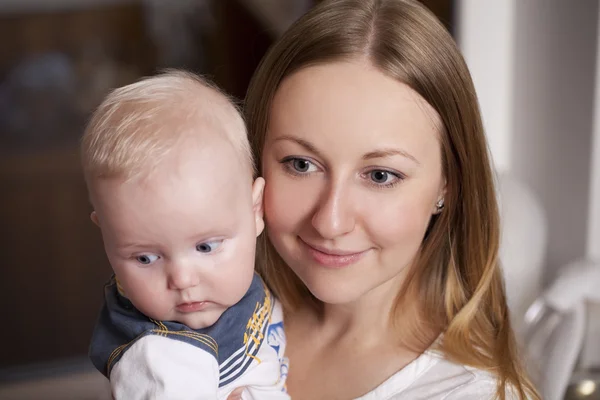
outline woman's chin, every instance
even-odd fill
[[[349,304],[361,298],[367,289],[363,287],[358,287],[345,282],[329,282],[321,280],[317,281],[305,280],[304,283],[315,298],[326,304],[337,305]]]

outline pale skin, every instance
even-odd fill
[[[352,399],[368,393],[420,355],[403,347],[387,316],[406,272],[417,253],[431,217],[437,212],[436,203],[444,197],[445,185],[442,170],[439,136],[440,117],[419,95],[407,86],[384,75],[365,61],[359,61],[330,63],[304,68],[283,80],[274,98],[262,161],[265,180],[265,217],[270,239],[284,260],[323,304],[323,312],[318,312],[308,306],[286,315],[285,326],[288,341],[287,354],[290,360],[290,373],[286,383],[292,399]]]
[[[194,329],[200,329],[214,324],[225,310],[238,302],[247,291],[252,280],[254,269],[255,238],[263,230],[262,211],[262,196],[264,181],[258,178],[253,184],[250,173],[234,160],[238,158],[233,146],[217,135],[203,135],[206,137],[182,140],[151,172],[134,179],[99,179],[90,186],[95,210],[90,217],[101,229],[106,253],[113,269],[126,295],[139,310],[149,317],[161,321],[178,321]]]
[[[210,135],[201,138],[184,140],[152,171],[136,179],[125,181],[117,178],[94,181],[90,188],[95,209],[90,218],[101,228],[108,258],[126,294],[138,309],[151,318],[181,322],[195,330],[213,325],[225,310],[239,301],[249,288],[254,272],[255,237],[263,231],[262,204],[264,180],[259,178],[252,182],[251,172],[244,164],[235,162],[241,158],[227,141]],[[206,302],[196,311],[180,303]],[[229,400],[241,399],[242,387],[231,393]]]

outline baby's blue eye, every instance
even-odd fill
[[[147,265],[148,265],[156,261],[159,257],[155,255],[151,254],[145,254],[137,256],[136,255],[136,259],[140,264]]]
[[[199,252],[204,253],[208,253],[212,252],[218,248],[222,243],[222,240],[216,240],[214,241],[204,242],[196,245],[196,250]]]

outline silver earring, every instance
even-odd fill
[[[436,208],[438,213],[442,211],[444,207],[444,200],[442,197],[436,204]]]

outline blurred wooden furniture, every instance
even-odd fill
[[[2,231],[1,252],[2,256],[2,278],[0,282],[0,317],[8,327],[1,332],[0,367],[6,367],[86,354],[92,328],[101,304],[103,283],[110,277],[110,269],[104,254],[100,234],[89,218],[90,209],[76,147],[40,153],[0,158],[0,185],[2,192],[0,199],[0,224]]]
[[[60,51],[73,56],[85,51],[87,47],[100,45],[111,49],[117,59],[126,63],[142,65],[152,65],[153,53],[146,32],[142,5],[138,2],[129,1],[124,4],[111,5],[95,8],[77,8],[70,10],[38,13],[34,12],[5,15],[0,14],[0,37],[4,38],[0,44],[0,74],[8,69],[16,60],[49,51]]]
[[[78,143],[87,114],[98,102],[110,85],[124,84],[154,70],[152,45],[147,40],[142,4],[136,1],[125,4],[42,13],[0,15],[0,34],[4,38],[0,44],[0,84],[10,71],[19,71],[14,64],[41,54],[59,53],[70,59],[79,89],[101,75],[105,77],[102,86],[94,83],[84,95],[75,95],[71,102],[81,114],[81,118],[60,126],[46,126],[42,123],[27,125],[35,131],[26,140],[18,137],[23,131],[0,130],[0,251],[2,255],[0,283],[0,317],[6,326],[0,334],[0,369],[72,357],[86,356],[91,332],[102,302],[103,286],[111,274],[98,230],[88,218],[91,211],[79,162]],[[34,107],[52,113],[52,96]],[[28,111],[28,99],[21,96],[22,110]],[[30,116],[25,121],[38,119]],[[100,65],[108,66],[100,71]],[[20,140],[16,145],[12,138]]]

